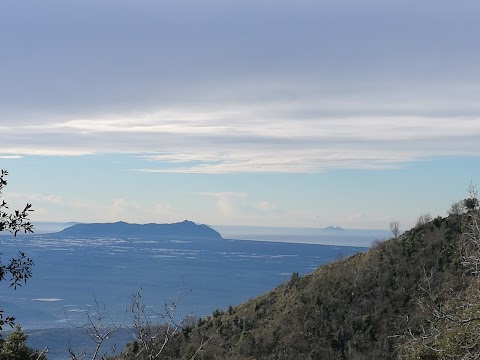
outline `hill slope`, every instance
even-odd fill
[[[371,250],[321,267],[303,278],[294,273],[289,281],[269,292],[225,312],[217,311],[207,319],[200,319],[197,325],[184,328],[181,335],[173,338],[162,353],[162,359],[189,359],[198,347],[203,348],[195,359],[395,359],[410,337],[409,333],[414,335],[429,324],[432,314],[431,308],[437,307],[449,300],[452,294],[462,294],[471,281],[460,264],[462,259],[459,245],[466,216],[453,215],[447,218],[438,218],[427,224],[418,226],[398,238],[376,244]],[[122,359],[134,358],[138,354],[131,356],[123,355]],[[436,359],[436,357],[415,357],[419,359]]]

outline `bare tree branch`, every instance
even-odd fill
[[[67,322],[74,328],[81,330],[84,334],[86,338],[80,348],[76,350],[69,344],[68,351],[71,359],[74,360],[85,360],[83,359],[95,360],[99,359],[100,353],[102,347],[108,339],[123,326],[127,314],[125,313],[122,319],[114,319],[107,311],[104,305],[100,305],[97,299],[94,296],[94,305],[87,307],[85,318],[83,322],[79,324],[67,319]],[[107,355],[107,353],[103,353],[102,358]]]

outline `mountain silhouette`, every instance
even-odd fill
[[[186,220],[182,222],[167,224],[158,224],[154,223],[144,224],[132,224],[121,221],[113,223],[99,223],[77,224],[67,228],[55,234],[64,236],[79,237],[83,236],[87,237],[144,237],[161,238],[170,237],[178,239],[222,239],[222,235],[206,225],[198,225],[191,221]]]

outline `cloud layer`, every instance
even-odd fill
[[[124,118],[67,120],[63,122],[41,123],[33,125],[10,125],[4,130],[7,134],[0,145],[0,156],[10,158],[29,155],[62,156],[119,153],[129,154],[143,160],[135,170],[147,172],[237,173],[246,172],[314,172],[337,168],[385,168],[398,166],[411,161],[443,156],[479,156],[480,121],[476,118],[444,118],[405,116],[360,116],[338,117],[308,115],[302,117],[302,108],[246,107],[218,111],[201,109],[188,111],[174,110]],[[316,114],[322,109],[315,109]]]
[[[0,74],[0,158],[11,159],[31,155],[56,156],[78,156],[96,154],[130,154],[140,161],[132,170],[146,172],[211,173],[279,172],[301,173],[340,168],[388,168],[431,157],[450,156],[479,156],[480,108],[478,101],[480,77],[479,2],[466,0],[461,5],[433,2],[367,0],[357,3],[349,1],[223,1],[207,0],[197,4],[189,1],[85,1],[64,3],[51,0],[40,4],[13,2],[0,5],[0,34],[4,34]]]

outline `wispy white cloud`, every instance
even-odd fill
[[[138,223],[159,222],[176,222],[188,218],[189,214],[185,214],[182,210],[176,208],[168,203],[153,202],[147,204],[123,198],[114,198],[110,201],[102,202],[74,201],[56,196],[24,195],[20,197],[33,203],[35,218],[44,221],[67,221],[100,222],[113,222],[121,220]]]
[[[19,155],[0,155],[0,159],[9,160],[20,159],[23,157]]]
[[[338,168],[392,168],[412,161],[441,156],[480,156],[480,145],[477,140],[480,136],[480,120],[476,117],[453,116],[448,118],[391,115],[353,116],[343,117],[339,115],[321,115],[321,108],[310,110],[307,116],[298,105],[289,106],[283,105],[246,106],[242,108],[237,106],[232,110],[195,109],[152,113],[125,118],[74,120],[23,126],[11,126],[9,131],[15,135],[0,143],[0,152],[14,158],[27,155],[64,156],[113,153],[137,154],[140,159],[149,162],[139,162],[139,167],[131,170],[145,172],[216,173],[271,172],[315,172]]]
[[[255,203],[255,208],[256,208],[262,211],[271,211],[277,208],[276,207],[276,206],[270,202],[268,201],[262,201],[256,204]]]
[[[279,210],[276,205],[270,201],[253,198],[246,193],[238,192],[199,192],[195,195],[205,196],[213,198],[217,220],[217,222],[232,222],[236,223],[249,222],[256,222],[261,223],[267,219],[275,218],[283,216],[288,217],[289,214]]]
[[[233,192],[200,192],[196,195],[201,195],[213,197],[215,199],[216,211],[223,217],[228,217],[226,218],[237,216],[239,215],[239,207],[242,206],[238,203],[247,198],[247,194],[243,193]]]
[[[20,193],[9,193],[9,198],[12,199],[16,200],[20,200],[23,202],[30,202],[34,201],[36,202],[51,203],[59,203],[63,200],[62,196],[54,194],[28,193],[30,194]]]

